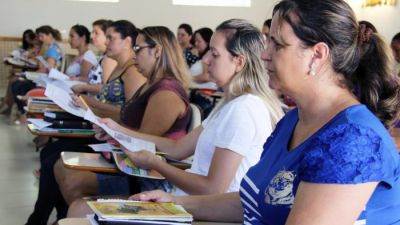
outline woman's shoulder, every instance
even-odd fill
[[[87,61],[93,65],[97,64],[97,58],[95,54],[92,50],[90,50],[90,49],[86,51],[83,56],[83,59]]]
[[[312,137],[308,143],[302,157],[301,170],[305,174],[301,175],[305,181],[321,183],[358,183],[372,181],[379,181],[384,178],[393,176],[393,172],[399,165],[399,157],[396,148],[387,131],[379,121],[365,106],[357,105],[346,109],[339,114]]]
[[[257,107],[266,108],[264,101],[262,98],[256,95],[252,94],[248,93],[250,94],[245,94],[237,97],[233,99],[229,102],[226,105],[229,107],[243,107],[241,106],[248,107]]]

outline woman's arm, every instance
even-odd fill
[[[55,59],[51,57],[48,57],[46,60],[47,64],[48,62],[49,68],[45,67],[45,65],[43,65],[43,64],[39,62],[39,70],[38,68],[37,72],[48,73],[50,68],[56,68],[56,66],[57,64]]]
[[[77,94],[85,93],[86,92],[95,95],[99,93],[100,92],[103,85],[101,84],[78,84],[71,87],[71,88],[74,93]]]
[[[175,122],[181,115],[185,113],[186,109],[186,104],[178,95],[171,91],[167,90],[162,90],[155,93],[149,98],[139,130],[137,130],[138,132],[160,136],[162,136],[172,127]]]
[[[237,170],[242,160],[243,156],[228,149],[216,148],[215,152],[212,159],[208,174],[204,176],[184,171],[173,166],[172,166],[156,157],[153,154],[146,151],[135,152],[125,151],[125,152],[134,164],[142,168],[154,169],[164,176],[169,181],[182,190],[191,195],[198,195],[211,194],[224,193],[228,190],[229,186],[234,178]]]
[[[368,201],[377,185],[377,182],[372,182],[354,185],[350,184],[320,184],[304,182],[301,182],[297,191],[295,201],[285,225],[335,225],[339,224],[344,225],[353,225],[361,213],[365,208]]]
[[[201,61],[203,67],[203,71],[202,74],[200,74],[196,76],[193,77],[193,81],[195,81],[197,83],[205,83],[210,81],[210,79],[208,71],[208,66],[202,62]]]
[[[88,75],[90,70],[93,66],[93,64],[92,64],[86,60],[83,60],[81,64],[81,65],[80,69],[81,67],[79,78],[77,78],[81,81],[88,82]]]
[[[111,118],[116,121],[120,121],[120,113],[121,107],[117,105],[107,104],[109,103],[104,103],[99,101],[93,97],[85,95],[81,95],[82,97],[91,109],[97,116],[102,117],[107,117]]]

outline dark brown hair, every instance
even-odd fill
[[[114,22],[111,20],[100,19],[95,21],[92,24],[92,26],[99,26],[101,30],[105,33],[106,33],[107,28]]]
[[[43,25],[45,26],[42,26],[36,29],[36,34],[42,33],[47,35],[51,34],[53,38],[57,41],[61,41],[62,40],[61,33],[56,29],[55,29],[48,25]]]
[[[332,66],[335,72],[343,76],[342,81],[349,89],[355,91],[361,103],[366,105],[387,127],[391,126],[393,121],[398,118],[400,105],[399,82],[398,78],[392,73],[392,57],[388,46],[377,33],[370,34],[367,40],[362,39],[360,33],[359,25],[353,12],[349,5],[343,0],[283,0],[276,5],[274,9],[274,15],[277,15],[280,22],[285,21],[291,26],[295,34],[302,42],[304,46],[309,47],[313,46],[318,43],[322,42],[328,45],[330,50]]]

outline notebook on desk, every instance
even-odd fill
[[[95,213],[94,220],[98,222],[100,225],[105,224],[115,225],[120,224],[191,224],[193,220],[192,215],[186,212],[182,206],[171,203],[165,203],[143,202],[127,200],[113,199],[100,199],[96,201],[88,201],[87,203],[94,212]]]

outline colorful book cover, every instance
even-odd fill
[[[127,174],[132,176],[143,177],[153,179],[166,179],[160,174],[154,170],[148,170],[142,169],[134,165],[124,152],[112,152],[115,162],[118,168],[118,169]]]
[[[143,202],[136,201],[118,200],[101,200],[97,201],[88,201],[87,203],[92,210],[101,218],[108,219],[121,219],[134,220],[138,219],[143,220],[152,220],[175,221],[192,221],[193,219],[191,214],[187,213],[183,207],[179,205],[175,205],[174,203],[165,203]]]

